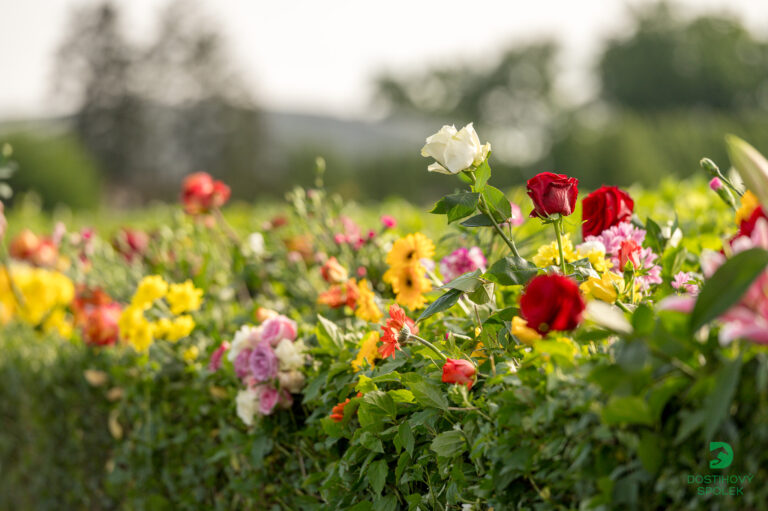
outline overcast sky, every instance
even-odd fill
[[[387,2],[351,0],[198,0],[202,7],[225,32],[235,60],[261,105],[273,109],[328,114],[343,117],[364,117],[370,114],[371,76],[384,69],[399,71],[418,69],[422,64],[489,58],[509,43],[551,35],[564,45],[564,83],[568,89],[588,90],[586,79],[595,50],[604,38],[626,30],[628,6],[647,2],[640,0],[625,2],[610,0],[460,0],[391,0]],[[93,2],[86,0],[0,0],[0,119],[44,115],[63,108],[52,99],[50,78],[54,53],[63,34],[71,7]],[[768,31],[768,0],[686,0],[681,3],[694,12],[727,8],[741,16],[751,29]],[[167,2],[158,0],[123,0],[129,32],[139,39],[150,34],[157,11]]]

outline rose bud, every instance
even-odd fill
[[[619,259],[620,269],[624,269],[629,261],[636,270],[640,266],[639,259],[641,247],[633,240],[625,240],[621,242],[619,253]]]
[[[466,384],[469,389],[474,382],[474,377],[476,373],[476,368],[471,362],[461,359],[454,359],[448,358],[445,363],[442,370],[442,383]]]
[[[208,213],[211,209],[223,206],[228,200],[230,195],[230,191],[229,187],[220,181],[214,181],[210,175],[204,172],[198,172],[190,175],[185,178],[182,185],[182,189],[181,200],[185,210],[189,214],[194,215]]]
[[[541,275],[532,279],[524,291],[520,301],[520,310],[529,327],[535,330],[540,334],[546,334],[549,330],[564,331],[575,329],[581,321],[585,305],[577,284],[569,278],[561,275],[554,274],[550,275]]]
[[[534,204],[534,209],[529,216],[533,217],[546,218],[552,215],[558,214],[562,216],[567,216],[573,213],[576,203],[578,192],[578,179],[548,172],[538,174],[527,181],[527,191]]]
[[[586,196],[582,201],[582,233],[583,237],[600,235],[604,230],[623,222],[631,220],[634,204],[630,196],[624,191],[614,186],[603,186]]]
[[[321,268],[321,274],[324,280],[329,283],[338,283],[345,282],[348,277],[348,271],[339,263],[335,257],[330,257]]]

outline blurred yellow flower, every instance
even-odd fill
[[[395,300],[399,304],[414,310],[422,307],[426,304],[426,299],[423,294],[432,290],[431,282],[426,278],[425,270],[421,264],[415,264],[396,267],[392,267],[384,274],[383,278],[385,282],[390,283],[396,296]]]
[[[366,279],[362,279],[357,283],[358,290],[357,307],[354,314],[359,318],[372,323],[378,323],[381,319],[383,315],[381,311],[375,303],[375,295],[371,289],[369,289],[369,285]]]
[[[140,282],[134,295],[131,304],[145,309],[149,308],[154,301],[165,296],[168,291],[168,285],[162,277],[158,275],[144,277]]]
[[[755,209],[760,206],[758,198],[748,189],[741,198],[741,205],[735,214],[735,224],[740,225],[742,221],[749,219]]]
[[[517,339],[526,344],[532,345],[534,341],[543,338],[540,334],[533,329],[527,326],[527,321],[519,316],[513,316],[511,323],[511,332]]]
[[[549,244],[540,246],[536,254],[532,259],[533,263],[538,267],[542,268],[553,265],[560,265],[559,249],[556,241]],[[566,262],[572,262],[578,260],[579,256],[574,250],[574,248],[569,236],[567,234],[563,236],[563,254]]]
[[[624,287],[624,280],[622,276],[610,271],[602,274],[602,278],[591,277],[580,285],[580,289],[588,299],[597,299],[609,303],[614,303],[618,297],[623,293]]]
[[[374,362],[379,356],[378,349],[378,345],[380,338],[379,332],[375,331],[367,333],[363,338],[360,345],[360,348],[356,357],[351,364],[354,370],[358,371],[362,370],[365,361],[369,366],[373,366]]]
[[[171,312],[176,315],[186,312],[199,310],[202,302],[203,290],[195,287],[191,280],[188,280],[180,284],[171,284],[167,293],[166,298],[171,308]]]
[[[425,258],[429,259],[435,254],[435,247],[432,241],[422,234],[417,232],[408,235],[395,241],[392,248],[386,256],[386,263],[391,267],[397,267],[419,263],[421,259]]]
[[[41,268],[35,268],[27,266],[12,266],[0,271],[0,319],[3,323],[9,321],[15,317],[22,322],[35,326],[42,326],[45,331],[57,331],[61,335],[68,338],[71,334],[72,326],[67,317],[65,310],[74,299],[74,285],[68,277],[59,272]]]
[[[182,356],[183,360],[187,362],[192,362],[198,358],[199,354],[199,350],[197,346],[191,346],[183,351]]]
[[[175,342],[189,335],[195,328],[195,320],[189,315],[184,315],[176,318],[171,322],[171,326],[166,339],[170,342]]]

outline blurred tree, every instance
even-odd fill
[[[613,104],[639,110],[657,110],[699,107],[723,110],[766,108],[768,99],[768,44],[763,40],[756,39],[736,18],[725,15],[707,15],[686,21],[672,4],[661,2],[640,9],[634,13],[634,31],[627,37],[609,41],[600,59],[599,68],[603,99]]]
[[[459,65],[447,67],[436,67],[417,74],[400,76],[383,74],[376,81],[376,99],[389,113],[426,115],[440,119],[450,119],[453,124],[474,121],[485,139],[492,139],[495,156],[505,163],[512,165],[537,160],[548,146],[550,127],[561,108],[554,93],[555,60],[558,49],[553,41],[542,41],[505,50],[497,61],[489,65]]]
[[[168,198],[177,191],[179,179],[187,173],[203,169],[229,181],[236,194],[242,196],[260,191],[258,173],[264,147],[260,117],[246,86],[229,64],[225,42],[211,21],[196,10],[194,3],[187,0],[175,0],[168,5],[160,18],[156,35],[148,44],[141,45],[128,41],[120,28],[120,13],[115,2],[106,2],[78,10],[73,17],[69,32],[59,54],[58,73],[62,89],[72,95],[78,107],[75,122],[76,130],[113,182],[123,190],[127,185],[139,191],[142,198]]]

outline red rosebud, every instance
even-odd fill
[[[445,363],[442,369],[442,383],[466,384],[469,389],[474,382],[474,377],[476,373],[476,368],[471,362],[461,359],[452,359],[448,358]]]
[[[629,261],[636,270],[640,266],[639,262],[639,258],[641,246],[637,244],[634,240],[625,240],[621,242],[619,253],[619,262],[621,271],[625,268],[627,262]]]
[[[631,219],[633,211],[634,203],[630,196],[624,191],[614,186],[604,186],[591,193],[582,200],[582,233],[583,237],[599,235],[606,229]]]
[[[84,340],[87,344],[102,346],[111,345],[117,343],[119,331],[118,321],[122,311],[120,305],[116,303],[111,303],[94,307],[87,311],[84,320],[82,327],[82,331]]]
[[[576,203],[578,192],[578,179],[548,172],[538,174],[527,181],[527,191],[534,204],[534,209],[530,216],[544,218],[556,214],[567,216],[573,213]]]
[[[135,259],[140,259],[148,249],[150,238],[148,234],[140,230],[136,230],[128,228],[123,228],[116,234],[112,243],[114,248],[123,256],[126,261],[131,262]]]
[[[229,187],[220,181],[214,181],[210,175],[204,172],[197,172],[186,177],[183,182],[181,200],[185,210],[189,214],[194,215],[208,213],[211,209],[223,206],[228,200],[230,195],[230,191]]]
[[[580,324],[585,305],[577,284],[569,278],[558,274],[536,276],[532,279],[526,288],[520,300],[520,310],[529,327],[544,335],[551,330],[562,331],[573,330]]]

